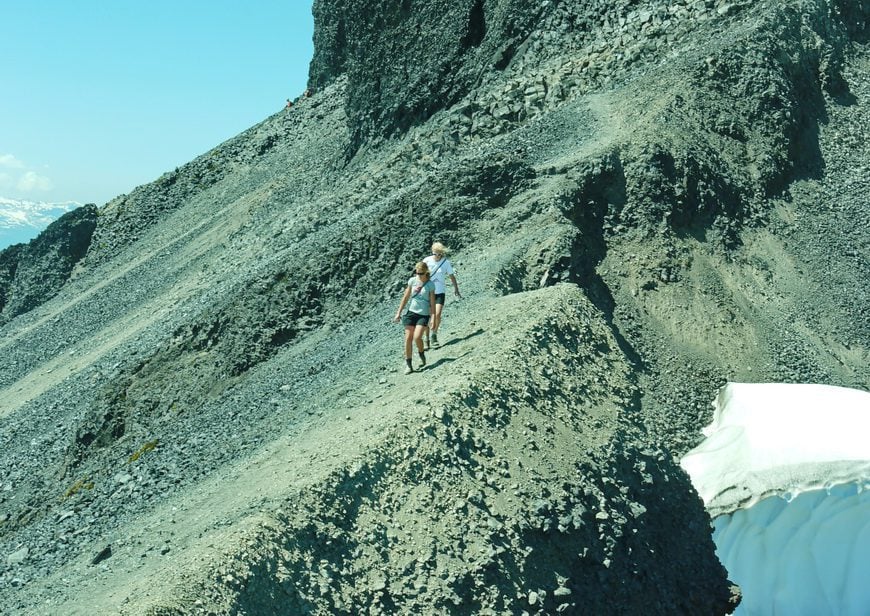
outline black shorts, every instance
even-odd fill
[[[408,311],[403,317],[402,321],[403,325],[407,327],[409,326],[413,327],[420,326],[428,326],[430,315],[423,315]]]
[[[446,293],[436,293],[435,296],[435,301],[436,305],[444,305],[445,303]]]

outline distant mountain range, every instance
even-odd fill
[[[27,242],[34,238],[52,222],[64,214],[82,205],[83,204],[73,201],[57,203],[35,202],[11,199],[0,197],[0,250],[13,244]]]

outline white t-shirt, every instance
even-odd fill
[[[454,270],[448,258],[442,256],[440,260],[436,260],[434,256],[430,256],[423,259],[428,266],[430,273],[430,279],[435,285],[435,294],[441,294],[446,293],[446,276],[454,274]]]

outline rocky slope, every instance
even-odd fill
[[[15,244],[0,252],[0,323],[4,323],[16,316],[24,313],[52,298],[65,285],[78,262],[84,257],[90,246],[92,235],[97,223],[98,209],[94,204],[88,204],[65,214],[51,224],[36,238],[26,244]]]
[[[713,552],[707,515],[675,460],[697,441],[717,387],[727,381],[812,381],[869,388],[867,151],[870,94],[867,1],[797,0],[790,2],[528,2],[517,0],[371,2],[317,1],[312,95],[190,163],[100,208],[85,257],[75,264],[56,296],[17,315],[0,329],[0,595],[11,614],[558,613],[727,613],[737,598]],[[434,238],[451,245],[465,300],[448,303],[443,348],[432,351],[426,371],[401,376],[401,329],[389,322],[408,272]]]

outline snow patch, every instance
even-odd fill
[[[711,514],[726,513],[739,507],[748,507],[762,498],[777,493],[788,493],[793,497],[802,492],[840,483],[870,479],[870,395],[860,390],[816,384],[752,384],[730,383],[721,389],[714,403],[714,419],[703,431],[707,440],[683,457],[681,463]]]
[[[735,614],[870,614],[870,486],[870,393],[846,388],[809,384],[727,384],[716,397],[713,422],[702,431],[708,438],[680,461],[714,519],[714,537],[718,555],[733,581],[742,587],[743,599]]]
[[[765,499],[747,509],[739,509],[732,514],[722,515],[715,519],[713,536],[717,554],[732,580],[742,588],[742,602],[734,614],[855,615],[870,613],[870,514],[870,493],[863,484],[840,484],[828,490],[816,490],[803,492],[791,500],[776,496]]]

